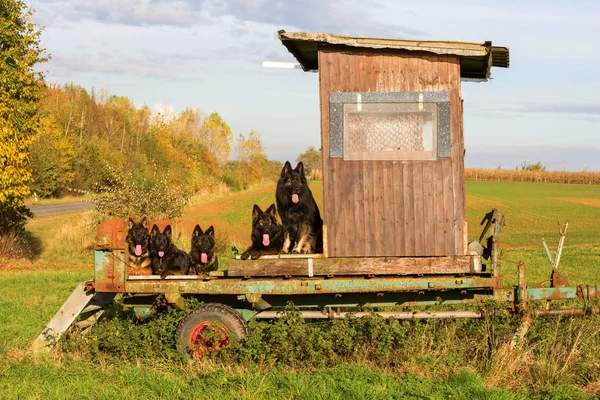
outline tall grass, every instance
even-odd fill
[[[588,172],[548,171],[512,170],[490,169],[479,169],[467,168],[465,171],[465,179],[479,181],[499,181],[522,182],[564,183],[571,184],[600,184],[600,172]]]
[[[596,356],[600,351],[600,320],[598,316],[584,317],[560,317],[534,320],[530,333],[516,349],[509,348],[510,335],[518,324],[518,318],[496,316],[493,305],[487,305],[484,320],[405,320],[385,319],[375,316],[318,322],[305,321],[293,307],[288,307],[282,318],[274,321],[252,321],[250,333],[244,343],[217,357],[203,361],[217,365],[255,368],[266,370],[282,367],[299,371],[334,368],[349,364],[369,365],[374,369],[381,368],[395,375],[414,375],[428,379],[450,379],[467,371],[477,375],[489,385],[507,388],[514,391],[523,390],[530,394],[561,390],[573,394],[581,393],[576,387],[583,388],[593,395],[599,395],[600,369]],[[174,331],[177,322],[186,312],[172,309],[141,325],[132,317],[122,314],[115,308],[109,318],[99,323],[92,335],[81,337],[75,331],[61,348],[66,356],[81,359],[97,360],[101,365],[116,359],[126,363],[145,362],[168,359],[175,365],[188,364],[175,351]],[[198,306],[196,300],[188,299],[188,309]],[[205,368],[207,364],[199,364],[197,368]]]

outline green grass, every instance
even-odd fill
[[[354,362],[333,367],[289,369],[285,367],[265,368],[253,364],[224,366],[172,363],[164,360],[144,359],[128,361],[108,357],[97,360],[79,359],[77,354],[60,354],[34,361],[22,352],[63,303],[78,282],[91,278],[92,250],[78,251],[73,238],[85,231],[85,224],[81,224],[81,213],[33,219],[28,226],[31,241],[37,246],[38,259],[33,262],[0,262],[0,398],[71,398],[75,392],[80,398],[311,398],[451,398],[455,399],[586,398],[578,387],[564,386],[510,391],[486,387],[482,371],[466,371],[451,375],[446,379],[433,379],[416,372],[403,373],[383,367]],[[468,181],[466,186],[469,239],[477,238],[481,229],[479,222],[485,213],[495,206],[507,216],[507,223],[500,238],[506,253],[500,269],[508,284],[516,283],[516,261],[525,260],[530,286],[548,279],[550,267],[541,243],[543,236],[554,250],[558,239],[557,221],[570,223],[560,269],[569,273],[571,286],[582,283],[600,284],[600,203],[600,186]],[[191,230],[194,224],[215,225],[218,232],[244,246],[249,243],[251,211],[254,202],[265,208],[275,200],[273,182],[266,182],[246,192],[202,199],[187,210],[179,225],[181,231]],[[310,183],[319,204],[322,198],[319,181]]]
[[[239,367],[212,370],[203,372],[191,366],[175,367],[162,363],[148,364],[94,365],[86,361],[72,362],[65,361],[57,363],[51,359],[35,362],[27,359],[0,371],[0,390],[9,395],[2,398],[22,398],[30,396],[42,398],[71,398],[76,393],[79,399],[132,399],[147,398],[184,399],[188,398],[219,399],[394,399],[402,398],[409,399],[526,399],[525,394],[515,394],[505,390],[486,387],[476,376],[466,373],[453,376],[447,380],[433,380],[410,375],[400,377],[387,375],[382,370],[354,364],[299,373],[281,368],[267,370]]]
[[[509,284],[516,284],[517,261],[525,261],[530,284],[535,284],[549,279],[551,267],[540,239],[545,238],[554,257],[559,238],[558,223],[564,224],[568,220],[569,226],[559,269],[568,273],[572,285],[585,283],[600,286],[600,275],[596,273],[600,268],[600,185],[567,185],[546,183],[496,182],[482,182],[466,181],[466,207],[470,241],[477,239],[481,231],[480,223],[484,214],[493,208],[497,208],[506,216],[506,225],[503,229],[500,240],[501,245],[505,253],[500,269]]]

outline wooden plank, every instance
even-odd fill
[[[404,163],[403,176],[404,189],[403,193],[404,199],[404,224],[405,228],[403,234],[405,245],[405,256],[413,256],[416,254],[415,249],[415,225],[414,202],[413,177],[413,163]]]
[[[346,217],[345,213],[346,207],[346,200],[344,196],[345,183],[343,169],[344,169],[343,160],[338,158],[330,160],[333,169],[332,178],[333,207],[332,211],[334,216],[334,246],[333,256],[340,255],[345,255],[346,243],[347,236],[346,231]],[[344,91],[342,85],[348,78],[351,72],[344,63],[345,58],[343,54],[338,53],[334,53],[333,63],[329,70],[330,92],[335,92]]]
[[[423,183],[423,220],[424,224],[423,228],[424,244],[424,256],[438,255],[434,253],[435,244],[435,212],[433,196],[433,188],[434,170],[435,162],[422,163]]]
[[[444,219],[444,199],[443,164],[441,160],[438,160],[434,165],[434,170],[435,170],[433,183],[434,189],[433,197],[435,218],[434,239],[434,246],[433,255],[445,255],[445,248],[444,244],[446,235],[446,227]]]
[[[415,249],[414,256],[425,256],[424,217],[424,200],[423,177],[423,163],[415,163],[413,166],[413,193],[414,201],[413,205],[414,209],[414,217],[415,225],[414,223]]]
[[[461,211],[464,200],[464,194],[463,190],[464,180],[464,176],[462,171],[463,159],[463,153],[462,134],[460,110],[460,83],[458,57],[452,63],[448,63],[448,79],[451,90],[451,119],[452,129],[454,133],[452,136],[452,167],[454,218],[454,247],[451,254],[464,254],[463,243],[464,215]]]
[[[472,274],[474,259],[480,256],[466,255],[464,256],[436,257],[385,257],[363,258],[330,258],[313,260],[313,276],[380,275],[426,275],[449,274]],[[308,276],[308,261],[304,259],[259,260],[230,260],[229,268],[227,272],[227,277],[265,277],[288,276]]]
[[[320,112],[321,116],[321,138],[322,160],[322,169],[323,175],[322,179],[323,191],[323,213],[322,217],[325,224],[329,226],[333,225],[331,216],[332,198],[329,188],[331,188],[329,148],[329,76],[330,54],[326,51],[319,51],[318,55],[320,68],[319,73]],[[330,251],[332,246],[330,243]]]
[[[403,164],[399,162],[393,162],[393,185],[392,189],[393,193],[394,211],[394,219],[393,234],[395,243],[396,255],[406,255],[404,236],[404,197],[403,192],[404,188],[403,177]]]

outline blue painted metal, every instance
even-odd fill
[[[430,277],[338,277],[327,279],[310,278],[302,279],[254,279],[220,278],[207,281],[191,280],[162,280],[158,279],[126,281],[126,291],[133,293],[176,293],[246,295],[250,294],[271,295],[296,295],[319,294],[354,293],[398,292],[410,292],[458,289],[491,288],[501,288],[501,280],[497,278],[475,276],[461,277],[434,276]]]
[[[554,261],[549,249],[549,248],[545,240],[543,239],[542,238],[542,242],[546,252],[549,260],[552,266],[553,265],[554,267]]]
[[[114,250],[110,251],[106,250],[95,250],[95,257],[94,282],[94,287],[97,292],[126,292],[125,277],[125,254],[123,250]]]

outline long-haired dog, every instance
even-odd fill
[[[252,245],[241,255],[241,259],[245,260],[249,258],[254,259],[258,259],[261,255],[272,254],[278,254],[282,247],[283,243],[283,227],[277,221],[275,204],[272,204],[263,212],[259,206],[255,204],[252,213],[252,231],[251,235]]]
[[[126,236],[126,240],[128,247],[128,269],[129,275],[151,275],[152,273],[150,253],[150,234],[148,228],[146,216],[144,217],[137,223],[131,218],[129,218],[128,225],[128,231]]]
[[[284,234],[284,240],[281,253],[309,253],[322,252],[322,230],[323,222],[317,205],[308,186],[302,161],[298,163],[296,168],[292,169],[291,164],[287,161],[282,170],[277,184],[276,195],[277,208],[283,224]]]
[[[191,262],[190,256],[184,251],[177,248],[172,240],[172,230],[170,225],[166,226],[162,233],[157,225],[153,225],[150,235],[151,237],[151,248],[152,270],[155,275],[160,275],[163,279],[170,274],[188,274]]]
[[[192,235],[190,257],[191,255],[192,265],[191,270],[198,274],[206,272],[215,271],[218,269],[218,257],[215,251],[215,234],[213,226],[210,226],[204,233],[199,225],[196,225]]]

